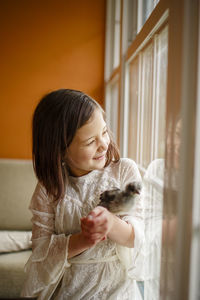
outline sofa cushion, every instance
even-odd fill
[[[32,195],[36,185],[36,178],[33,169],[31,160],[0,159],[0,191],[1,189],[0,198],[0,230],[31,230],[31,214],[28,208]]]
[[[31,231],[0,231],[0,253],[12,252],[17,251],[31,249],[31,238],[32,234]]]
[[[0,298],[11,298],[11,297],[19,299],[20,293],[22,289],[25,279],[26,275],[24,271],[24,267],[27,261],[31,254],[30,250],[26,251],[22,251],[13,253],[5,254],[0,254]]]

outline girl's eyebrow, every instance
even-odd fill
[[[86,142],[93,138],[95,138],[95,136],[91,136],[93,137],[89,137],[88,139],[82,141],[82,143]],[[102,131],[104,131],[106,129],[107,125],[105,125]]]

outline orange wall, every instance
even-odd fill
[[[105,1],[103,0],[19,0],[0,0],[0,20],[1,24],[0,28],[1,44],[0,50],[1,70],[0,74],[1,78],[0,115],[0,158],[31,158],[31,120],[33,111],[36,104],[43,94],[55,89],[62,88],[72,88],[81,90],[89,94],[103,104],[104,39]]]

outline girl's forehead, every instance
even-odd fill
[[[102,131],[106,125],[106,123],[103,117],[103,115],[101,111],[97,109],[93,112],[93,113],[89,120],[81,127],[77,130],[75,137],[82,140],[87,139],[100,133],[98,132],[101,131]]]

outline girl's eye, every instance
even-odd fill
[[[96,140],[92,140],[87,144],[85,145],[88,146],[92,145],[95,141]],[[108,132],[107,128],[105,131],[103,131],[102,135],[106,135]]]
[[[94,140],[93,140],[87,144],[85,145],[88,146],[94,143]]]

